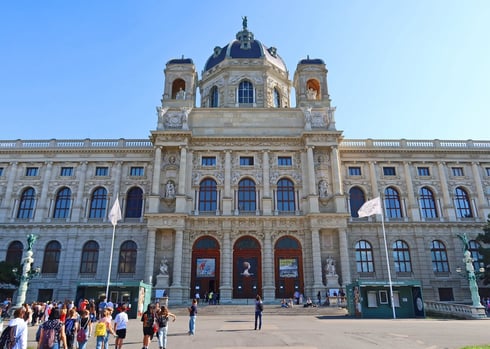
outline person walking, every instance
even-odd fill
[[[112,327],[112,322],[111,309],[105,308],[102,313],[102,317],[97,324],[95,329],[96,343],[96,349],[108,349],[108,342],[109,334],[111,333],[115,336],[116,334]]]
[[[114,329],[116,334],[115,345],[115,349],[121,349],[123,344],[123,340],[126,338],[126,334],[127,324],[129,320],[126,312],[127,310],[127,306],[123,304],[120,308],[120,311],[116,316],[114,320]]]
[[[263,303],[260,296],[258,295],[256,296],[255,307],[255,325],[254,330],[257,330],[257,324],[260,331],[262,324],[262,319]]]
[[[169,317],[173,317],[173,322],[175,322],[176,318],[175,314],[169,312],[167,307],[166,306],[162,306],[159,312],[156,317],[159,328],[158,333],[158,337],[159,349],[166,349],[168,326]]]
[[[150,343],[153,338],[155,332],[154,329],[155,315],[155,311],[156,307],[155,304],[149,304],[146,311],[142,314],[141,320],[143,323],[143,349],[148,349]]]
[[[195,333],[195,326],[197,314],[197,300],[195,299],[193,299],[190,307],[188,307],[189,315],[189,330],[188,334],[190,335],[194,335]]]
[[[85,349],[88,341],[89,333],[91,333],[91,326],[92,326],[90,317],[89,310],[86,309],[81,311],[80,326],[79,331],[78,329],[77,335],[78,349]]]
[[[41,349],[45,347],[49,347],[49,344],[44,342],[48,341],[53,340],[53,344],[49,349],[60,349],[62,344],[63,348],[68,348],[67,343],[64,324],[60,320],[61,312],[59,308],[52,308],[48,320],[44,322],[41,326],[40,335],[40,339],[38,343],[38,349]],[[54,333],[55,334],[51,337],[50,333]]]
[[[15,328],[15,333],[11,333],[15,339],[15,344],[11,349],[27,349],[28,333],[28,328],[27,323],[24,318],[26,311],[24,307],[20,307],[15,310],[13,314],[14,318],[9,321],[8,326],[4,331],[14,331]],[[0,320],[3,324],[3,319],[0,318]]]

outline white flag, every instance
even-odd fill
[[[381,202],[380,197],[377,197],[364,203],[358,211],[358,215],[361,219],[361,217],[366,217],[370,216],[374,214],[382,214]]]
[[[109,213],[108,218],[111,222],[113,226],[116,226],[118,221],[122,219],[120,206],[119,203],[118,197],[116,195],[116,199],[110,212]]]

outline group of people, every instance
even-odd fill
[[[147,310],[142,314],[141,319],[143,326],[143,349],[148,349],[148,348],[155,334],[158,339],[159,349],[165,349],[167,344],[167,338],[169,318],[172,317],[174,322],[176,319],[176,315],[170,312],[166,306],[162,306],[158,303],[153,303],[148,305]]]

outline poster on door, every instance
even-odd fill
[[[238,262],[237,269],[239,273],[240,277],[245,278],[251,277],[257,274],[257,257],[240,257],[242,258],[238,258]]]
[[[279,274],[281,278],[294,278],[298,277],[298,268],[297,259],[295,258],[282,258],[280,259],[279,260]]]
[[[196,261],[197,265],[196,270],[196,277],[200,278],[203,277],[214,277],[215,275],[215,259],[213,258],[197,258]]]

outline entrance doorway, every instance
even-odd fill
[[[289,236],[284,236],[277,241],[275,245],[275,278],[276,290],[275,294],[276,298],[293,298],[295,292],[304,293],[302,258],[302,249],[299,241],[293,237]]]
[[[192,257],[192,269],[190,293],[190,298],[203,298],[205,294],[211,292],[215,293],[219,292],[220,258],[220,253],[219,244],[217,240],[210,236],[204,236],[195,241],[193,246]]]
[[[256,295],[262,295],[261,260],[261,250],[259,242],[254,238],[250,236],[244,236],[235,242],[233,254],[233,298],[244,299],[252,299],[256,297]]]

